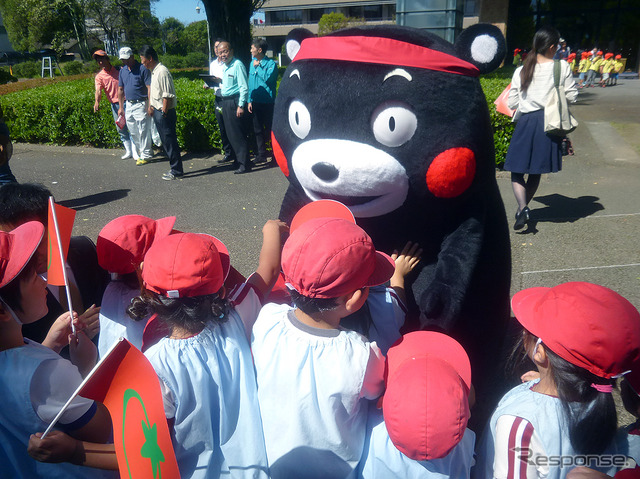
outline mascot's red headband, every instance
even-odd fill
[[[358,62],[411,67],[426,69],[475,77],[479,76],[479,71],[476,66],[452,55],[415,44],[389,38],[361,36],[324,36],[304,39],[299,50],[293,61],[306,60],[324,60]]]

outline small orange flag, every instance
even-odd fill
[[[65,278],[63,270],[67,255],[76,212],[75,210],[56,204],[50,199],[48,213],[48,264],[47,281],[49,285],[65,286]],[[56,232],[56,228],[59,233],[61,243],[64,257],[60,257],[58,242]],[[55,208],[55,223],[52,208],[53,204]]]
[[[126,339],[122,338],[99,363],[78,392],[80,396],[102,402],[109,411],[113,422],[114,442],[121,478],[154,478],[171,479],[180,477],[165,415],[159,380],[152,366],[144,355]]]

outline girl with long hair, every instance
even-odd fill
[[[528,205],[538,188],[542,174],[561,171],[562,164],[561,143],[562,138],[544,133],[544,108],[548,97],[554,87],[554,56],[557,50],[560,36],[556,29],[546,26],[537,31],[534,36],[532,49],[527,56],[522,67],[515,69],[508,97],[508,107],[517,110],[514,119],[517,123],[507,154],[504,169],[511,172],[512,187],[518,206],[515,217],[514,230],[522,229],[530,219],[530,211]],[[564,88],[567,100],[573,103],[576,99],[578,92],[570,67],[566,62],[560,60],[561,68],[560,83]]]
[[[523,352],[534,362],[540,377],[515,387],[502,398],[487,427],[478,452],[474,478],[532,478],[563,479],[572,468],[578,465],[585,465],[613,475],[616,471],[612,458],[616,453],[617,412],[612,393],[618,377],[628,372],[640,357],[640,314],[630,302],[609,288],[585,282],[569,282],[550,288],[537,287],[521,291],[512,298],[512,308],[516,318],[524,329],[522,341]]]

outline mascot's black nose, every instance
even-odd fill
[[[339,171],[336,167],[329,163],[324,162],[320,162],[313,165],[311,169],[316,176],[322,180],[326,182],[332,182],[337,179],[339,175]]]

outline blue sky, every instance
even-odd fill
[[[205,20],[206,18],[203,4],[198,0],[161,0],[152,3],[152,9],[160,21],[168,17],[175,17],[186,25],[195,21]],[[200,15],[196,11],[196,7],[200,5]],[[264,20],[264,13],[261,18]]]
[[[161,21],[165,18],[170,17],[174,17],[181,21],[186,25],[192,22],[206,19],[204,8],[201,2],[196,0],[160,0],[157,2],[152,3],[152,9],[154,10],[155,14]],[[196,6],[200,6],[200,15],[196,11]]]

